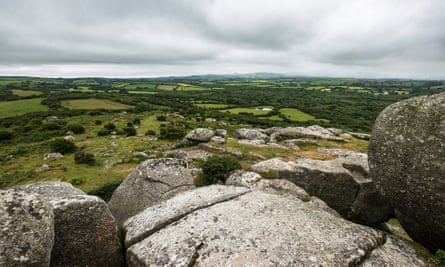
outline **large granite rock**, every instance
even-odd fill
[[[118,233],[118,229],[114,218],[103,200],[94,196],[90,196],[66,183],[52,182],[44,182],[17,187],[17,189],[30,193],[38,194],[49,202],[53,208],[55,217],[54,222],[55,237],[53,250],[51,256],[51,266],[123,266],[124,262],[124,257],[122,248]]]
[[[214,135],[215,137],[215,131],[211,130],[213,129],[203,128],[197,128],[188,133],[185,137],[185,139],[192,141],[208,142]]]
[[[344,150],[324,150],[325,153],[330,153],[339,157],[333,160],[316,160],[304,158],[300,158],[294,162],[291,169],[284,169],[279,171],[279,178],[286,179],[305,189],[309,194],[320,198],[344,217],[355,222],[371,226],[375,226],[382,222],[387,221],[393,214],[393,209],[382,197],[376,190],[373,183],[369,178],[369,171],[366,154]]]
[[[435,95],[412,98],[389,106],[380,114],[375,123],[369,148],[369,161],[372,177],[380,191],[397,210],[399,220],[411,237],[428,248],[432,251],[445,247],[445,100],[445,92]]]
[[[120,226],[128,218],[138,213],[146,208],[171,197],[180,192],[194,188],[192,175],[187,167],[187,162],[183,160],[170,158],[161,158],[148,160],[142,163],[130,174],[125,179],[114,192],[108,204],[111,211]]]
[[[40,196],[26,193],[15,189],[0,190],[0,266],[22,267],[33,266],[50,266],[50,258],[51,252],[54,242],[54,219],[53,208],[43,199]]]
[[[239,128],[241,129],[237,129],[234,133],[234,136],[239,139],[258,140],[262,140],[266,138],[267,136],[262,129],[255,129],[243,128]]]
[[[394,249],[386,247],[387,235],[382,232],[344,220],[301,200],[258,191],[247,191],[244,187],[222,186],[210,186],[179,194],[171,199],[150,208],[125,222],[127,253],[127,265],[132,266],[358,266],[372,256],[371,265],[375,262],[382,266],[393,263],[408,255],[402,262],[406,266],[422,266],[423,262],[404,245],[398,246]]]
[[[343,142],[347,140],[340,137],[336,134],[329,130],[317,125],[306,127],[295,127],[279,128],[275,128],[273,132],[270,133],[274,140],[277,136],[286,137],[307,137],[311,138],[324,139],[334,141],[341,141]]]

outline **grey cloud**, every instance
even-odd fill
[[[131,76],[144,72],[146,76],[164,74],[207,72],[221,73],[271,71],[332,75],[342,74],[352,76],[363,73],[378,75],[389,73],[394,76],[431,77],[445,77],[441,71],[445,66],[445,31],[441,30],[445,22],[445,2],[438,0],[375,1],[369,0],[278,0],[274,1],[252,0],[134,0],[130,1],[118,0],[73,1],[63,0],[15,0],[0,2],[0,75],[12,73],[18,74],[25,69],[44,76],[46,71],[57,72],[57,66],[63,66],[64,70],[71,68],[73,72],[95,71],[92,65],[105,75]],[[118,70],[126,70],[120,75]]]

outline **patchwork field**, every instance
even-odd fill
[[[1,101],[0,104],[0,118],[3,118],[17,116],[25,114],[30,112],[47,111],[48,107],[44,105],[41,104],[42,98],[34,98],[36,99],[31,99],[11,101]]]
[[[195,106],[203,108],[216,109],[226,108],[229,105],[223,104],[218,104],[206,103],[203,103],[199,104],[194,104]]]
[[[11,92],[15,95],[20,97],[37,96],[43,94],[43,93],[39,91],[29,90],[12,89]]]
[[[303,112],[297,109],[291,108],[283,108],[278,111],[289,119],[293,121],[308,121],[315,120],[317,119],[313,116],[309,114]]]
[[[248,113],[250,113],[254,115],[266,115],[274,108],[271,106],[262,106],[260,107],[239,108],[235,108],[224,110],[221,111],[227,112],[227,111],[233,114]]]
[[[108,100],[98,99],[90,98],[92,99],[82,99],[68,100],[62,101],[62,105],[70,109],[83,109],[87,110],[94,109],[117,110],[121,110],[130,109],[134,107],[127,105]]]

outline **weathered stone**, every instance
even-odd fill
[[[220,144],[224,144],[226,142],[225,138],[219,136],[215,136],[211,138],[210,141],[216,143]]]
[[[255,184],[262,179],[261,175],[255,172],[252,172],[240,170],[236,170],[228,177],[225,183],[227,185],[231,185],[249,187],[253,186]]]
[[[375,250],[381,247],[386,239],[384,233],[365,226],[355,224],[332,215],[308,202],[254,190],[228,199],[219,198],[219,202],[196,210],[191,209],[185,214],[177,215],[187,206],[181,203],[201,202],[200,198],[190,192],[186,192],[192,199],[187,199],[183,193],[167,201],[175,205],[165,203],[152,207],[137,219],[130,219],[126,225],[138,228],[141,223],[146,224],[144,234],[128,243],[127,258],[128,266],[275,266],[359,266]],[[390,249],[383,249],[375,253],[376,258],[384,258],[382,266],[413,251]],[[213,191],[212,187],[199,188],[201,198],[212,198]],[[408,254],[410,258],[416,259],[415,255]],[[408,266],[416,266],[407,261]]]
[[[194,188],[193,182],[193,178],[190,172],[187,168],[187,162],[183,160],[170,158],[161,158],[148,160],[142,163],[130,174],[126,178],[114,192],[109,202],[109,207],[112,213],[115,217],[119,226],[127,219],[148,207],[168,198],[180,192]]]
[[[240,128],[235,131],[234,136],[239,139],[257,140],[257,139],[261,140],[266,138],[268,136],[260,129],[256,129]]]
[[[274,158],[264,161],[262,161],[251,166],[251,170],[255,172],[262,173],[274,173],[278,175],[278,172],[286,170],[290,171],[294,169],[296,163],[292,162],[286,162],[279,158]]]
[[[63,138],[66,140],[71,141],[75,141],[75,137],[71,135],[68,135]]]
[[[445,247],[445,115],[445,92],[437,95],[417,97],[396,103],[386,108],[378,117],[375,123],[369,148],[369,162],[372,176],[377,188],[398,211],[398,218],[405,229],[412,238],[432,251]]]
[[[122,266],[124,263],[123,253],[118,234],[118,229],[114,218],[103,200],[94,196],[89,196],[67,183],[53,182],[44,182],[17,187],[21,190],[38,194],[49,202],[53,206],[55,217],[54,225],[55,233],[55,241],[51,256],[51,266]]]
[[[56,152],[57,153],[49,153],[45,154],[43,159],[46,160],[52,160],[61,158],[65,157],[60,153]]]
[[[309,194],[320,198],[344,217],[355,222],[371,226],[375,226],[389,219],[393,214],[393,209],[376,190],[373,183],[369,178],[369,171],[366,154],[344,150],[324,149],[320,151],[338,156],[336,160],[315,160],[302,158],[297,160],[292,167],[287,170],[279,171],[279,178],[287,179],[306,190]]]
[[[173,198],[154,206],[147,208],[142,212],[130,218],[124,223],[123,227],[126,233],[125,238],[125,245],[128,247],[144,239],[158,230],[171,223],[197,210],[205,208],[237,197],[250,191],[250,189],[239,187],[216,185],[211,186],[198,188],[198,189],[185,192],[179,194]]]
[[[314,125],[315,126],[305,127],[307,128],[301,127],[294,127],[280,128],[276,130],[275,135],[287,137],[308,137],[321,139],[325,139],[333,141],[340,141],[345,142],[346,140],[340,137],[328,130],[320,126]]]
[[[185,139],[192,141],[208,142],[215,134],[215,131],[212,130],[207,128],[197,128],[188,133],[185,137]]]
[[[223,129],[216,129],[215,131],[215,135],[220,137],[225,138],[227,134],[227,130]]]
[[[364,261],[361,266],[365,267],[386,266],[417,266],[421,267],[426,265],[416,254],[415,249],[409,246],[405,242],[398,238],[391,235],[387,235],[385,244],[384,244],[371,252],[369,258]]]
[[[54,216],[52,206],[38,195],[31,194],[13,189],[7,190],[0,190],[0,266],[22,267],[41,266],[50,266],[50,258],[51,252],[54,242]]]

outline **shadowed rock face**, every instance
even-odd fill
[[[368,266],[401,263],[405,266],[424,266],[423,262],[415,256],[414,250],[408,247],[405,243],[374,229],[344,220],[327,212],[310,202],[305,202],[293,197],[286,197],[240,187],[214,185],[182,193],[162,203],[151,207],[125,222],[128,266],[284,266],[359,266],[364,263]]]
[[[445,93],[435,95],[412,98],[392,105],[387,108],[380,114],[375,123],[369,148],[369,163],[372,177],[378,189],[397,210],[397,216],[403,226],[411,237],[428,248],[432,251],[445,247],[445,100]]]
[[[185,137],[185,139],[192,141],[208,142],[211,138],[215,136],[215,131],[205,128],[197,128],[188,133]]]
[[[0,190],[0,266],[22,267],[33,266],[49,266],[51,252],[54,242],[54,222],[53,207],[38,195],[29,194],[13,189],[8,190]]]
[[[184,160],[169,158],[156,159],[148,160],[142,163],[130,174],[126,178],[114,192],[108,204],[111,211],[118,223],[118,225],[122,225],[125,220],[138,213],[146,208],[171,197],[180,192],[194,188],[192,176],[189,169],[186,168],[187,164]]]
[[[53,207],[54,213],[54,230],[55,234],[54,241],[54,246],[51,253],[51,266],[122,266],[124,262],[122,247],[118,235],[118,230],[115,220],[104,201],[97,197],[87,195],[82,191],[71,186],[71,184],[58,182],[43,182],[19,187],[16,187],[25,192],[38,194],[41,198],[46,200]]]

